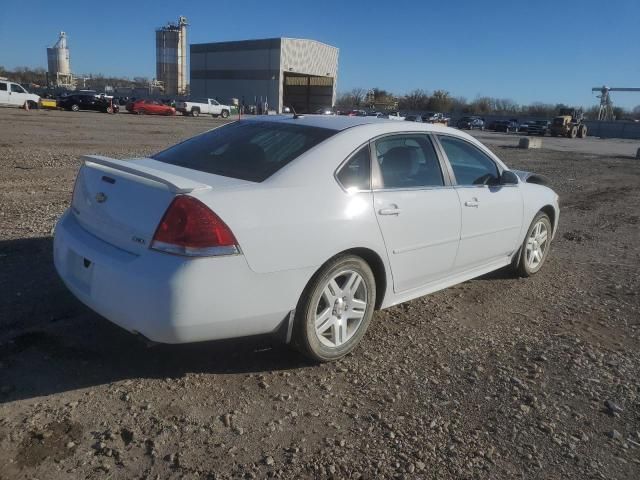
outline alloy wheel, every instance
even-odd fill
[[[548,242],[548,231],[546,223],[541,220],[536,223],[527,240],[526,247],[526,253],[525,260],[529,269],[536,270],[544,260],[544,257],[547,250]]]
[[[331,348],[339,347],[350,339],[359,330],[365,315],[368,298],[367,286],[360,274],[352,270],[343,270],[336,274],[326,283],[315,309],[315,330],[318,340],[324,345]]]

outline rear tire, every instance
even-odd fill
[[[539,212],[534,218],[528,230],[519,252],[515,257],[512,267],[517,275],[523,277],[529,277],[537,273],[543,266],[548,254],[551,245],[552,229],[551,222],[547,214],[543,212]]]
[[[577,136],[580,138],[585,138],[587,135],[587,129],[586,125],[580,125],[579,129],[578,127],[578,132]]]
[[[79,105],[75,104],[72,104],[70,108],[72,112],[78,112],[80,110]]]
[[[192,109],[191,114],[194,117],[198,117],[200,113],[201,112],[197,109]]]
[[[370,267],[362,258],[352,255],[341,255],[327,262],[312,278],[303,292],[296,308],[292,339],[293,345],[303,354],[314,361],[325,362],[337,360],[352,352],[364,335],[372,318],[376,299],[376,287],[374,275]]]
[[[575,126],[574,126],[570,128],[568,133],[567,135],[568,137],[573,139],[576,138],[578,131],[577,127]]]

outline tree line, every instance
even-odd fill
[[[386,90],[377,88],[368,90],[363,88],[355,88],[349,91],[339,94],[336,103],[337,108],[371,109],[383,111],[395,110],[421,112],[437,112],[476,115],[487,115],[491,114],[506,115],[521,115],[550,118],[556,115],[561,108],[570,108],[564,104],[553,104],[537,102],[527,105],[521,105],[510,99],[482,96],[470,101],[463,97],[455,97],[445,90],[437,90],[430,92],[420,89],[416,89],[402,96],[397,96]],[[619,107],[613,107],[615,118],[620,119],[627,118],[640,119],[640,105],[629,111]],[[598,118],[598,106],[593,106],[584,112],[587,118]]]
[[[120,77],[106,76],[102,74],[92,74],[75,80],[80,88],[103,90],[106,85],[114,87],[147,87],[149,83],[149,78],[145,77],[134,77],[130,79],[126,77]],[[6,77],[13,81],[22,84],[44,87],[48,86],[47,70],[43,68],[17,67],[11,71],[0,65],[0,77]]]

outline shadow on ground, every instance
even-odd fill
[[[0,362],[0,403],[36,397],[128,379],[180,377],[190,373],[212,373],[225,374],[259,372],[297,368],[311,365],[297,353],[270,337],[259,337],[184,345],[158,345],[150,347],[138,338],[105,320],[85,307],[72,296],[57,277],[52,261],[52,239],[45,237],[0,242]]]

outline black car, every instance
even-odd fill
[[[421,116],[417,115],[409,115],[405,116],[405,121],[420,122],[420,123],[423,121]]]
[[[542,121],[529,122],[527,131],[528,135],[535,135],[544,136],[549,133],[551,122],[546,120],[540,120]]]
[[[467,129],[471,130],[476,129],[484,130],[484,120],[478,117],[468,116],[470,117],[464,117],[460,119],[457,123],[457,127],[460,129]]]
[[[497,121],[495,127],[495,131],[500,132],[510,133],[511,132],[517,132],[518,130],[518,123],[512,120],[504,120],[502,121]]]
[[[59,98],[58,103],[58,107],[71,111],[90,110],[108,113],[115,113],[119,111],[119,107],[117,103],[112,101],[112,99],[104,97],[98,97],[93,94],[87,93],[82,93],[80,94],[73,94],[65,96]]]

